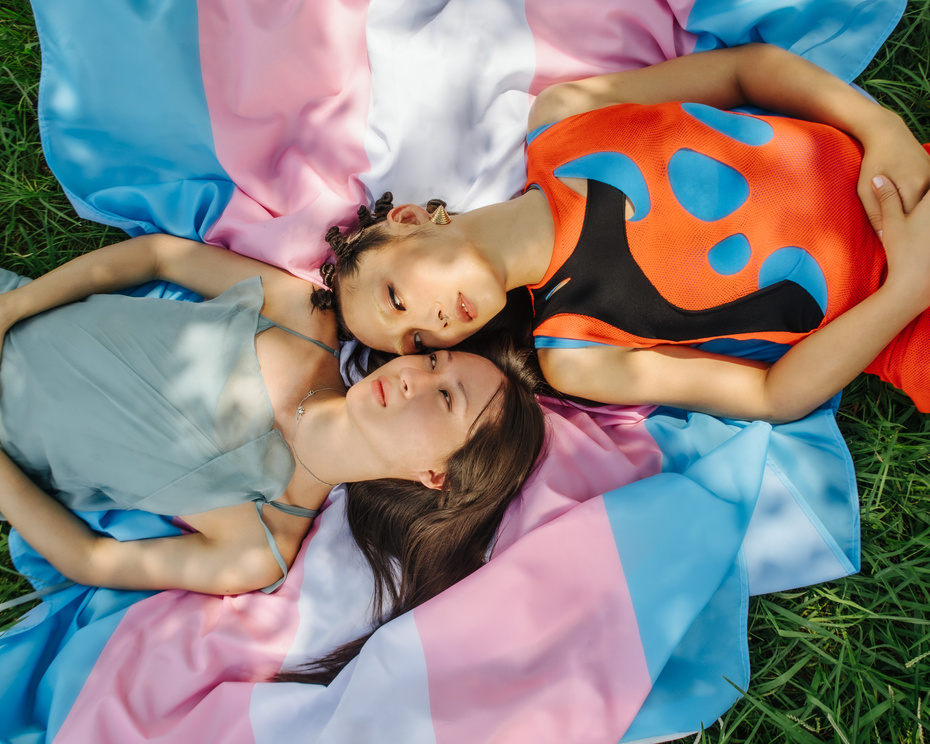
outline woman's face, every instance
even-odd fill
[[[503,308],[506,302],[506,291],[488,263],[481,259],[456,230],[454,223],[445,227],[435,227],[363,254],[355,277],[340,284],[340,301],[346,325],[360,342],[370,347],[401,354],[410,354],[424,348],[447,348],[460,342],[480,329]]]
[[[428,355],[412,355],[395,358],[352,387],[347,394],[347,404],[350,417],[356,427],[390,469],[392,476],[420,480],[433,487],[441,486],[447,458],[465,443],[473,425],[503,381],[503,374],[492,362],[478,355],[460,352],[439,351]]]

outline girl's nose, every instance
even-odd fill
[[[441,330],[449,326],[449,317],[443,310],[439,303],[437,302],[430,307],[428,319],[431,327],[437,330]]]

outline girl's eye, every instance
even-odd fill
[[[402,312],[406,309],[401,300],[397,296],[392,286],[388,286],[389,301],[391,305],[394,309]]]
[[[424,346],[420,337],[419,331],[413,334],[413,341],[415,350],[419,351],[423,350]]]
[[[440,390],[440,392],[443,396],[445,400],[448,409],[451,411],[452,407],[452,400],[451,396],[449,392],[445,390]]]
[[[430,353],[428,358],[429,358],[430,365],[432,369],[436,369],[435,368],[437,364],[437,357],[435,353]]]

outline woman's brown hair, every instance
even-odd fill
[[[379,626],[411,610],[483,566],[505,511],[534,468],[545,442],[544,416],[535,396],[539,380],[525,350],[518,352],[508,340],[500,337],[482,342],[480,352],[497,364],[504,374],[504,381],[475,423],[468,441],[448,459],[444,486],[438,491],[407,480],[384,479],[348,485],[347,517],[353,536],[374,573],[373,630],[294,671],[279,672],[275,680],[328,684],[356,654]]]

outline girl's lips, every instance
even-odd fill
[[[463,294],[459,293],[457,299],[457,303],[455,309],[455,315],[458,320],[465,323],[472,322],[476,316],[476,309],[473,303],[466,297]]]
[[[373,396],[378,404],[383,407],[386,407],[387,390],[382,381],[384,377],[379,377],[371,382],[371,388]]]

